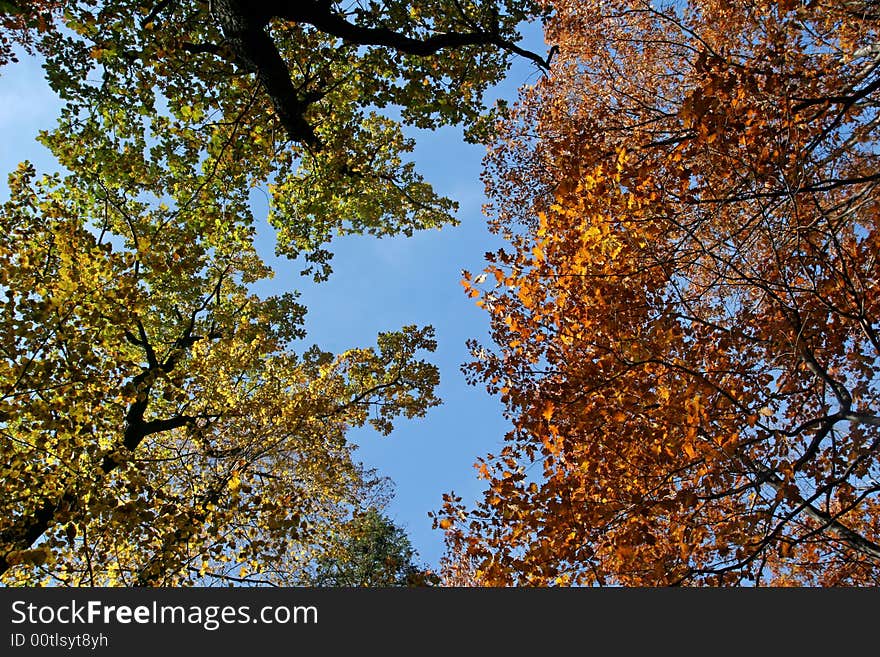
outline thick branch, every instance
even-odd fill
[[[228,46],[241,66],[256,76],[272,102],[276,113],[291,140],[318,148],[320,143],[313,129],[305,120],[304,113],[309,104],[292,82],[288,68],[265,29],[267,22],[265,15],[258,15],[255,10],[239,0],[216,0],[213,6],[214,16],[219,22]]]
[[[533,52],[521,48],[500,36],[497,26],[493,26],[489,29],[469,32],[451,32],[435,34],[421,39],[413,38],[386,28],[360,26],[349,22],[341,15],[333,11],[328,2],[276,2],[273,17],[283,18],[298,23],[311,25],[325,33],[339,38],[349,43],[364,46],[385,46],[404,54],[419,56],[428,56],[433,55],[444,49],[459,48],[475,45],[493,45],[531,60],[544,70],[548,69],[548,60]]]
[[[188,327],[184,334],[177,342],[175,349],[163,363],[158,361],[142,323],[138,321],[139,339],[127,331],[127,339],[142,347],[147,355],[149,366],[131,380],[131,384],[138,396],[129,406],[125,416],[125,426],[122,443],[129,452],[134,452],[146,436],[192,424],[195,418],[183,415],[161,420],[145,420],[153,378],[158,371],[170,372],[184,355],[185,351],[204,336],[191,335],[192,325]],[[0,533],[0,576],[12,566],[9,560],[11,554],[28,548],[56,523],[56,516],[61,509],[73,507],[78,501],[78,496],[74,490],[65,490],[57,500],[45,502],[29,515],[18,518],[14,524]],[[112,452],[104,457],[95,476],[101,479],[118,467],[122,461]],[[208,337],[219,337],[213,334]]]
[[[319,149],[321,144],[311,125],[303,117],[309,105],[321,97],[320,92],[309,92],[293,84],[289,69],[266,30],[270,21],[276,18],[313,27],[329,35],[358,46],[384,46],[403,54],[424,57],[434,55],[442,50],[475,46],[495,46],[533,61],[543,70],[549,69],[549,59],[522,48],[501,36],[497,24],[487,29],[464,32],[444,32],[419,39],[382,27],[366,27],[352,23],[332,8],[332,3],[324,1],[294,2],[282,1],[251,3],[240,0],[214,0],[212,11],[221,28],[228,46],[241,66],[256,76],[268,95],[278,117],[291,140]],[[197,47],[210,51],[210,46]]]
[[[734,194],[724,197],[701,198],[690,202],[695,205],[706,204],[727,204],[735,202],[761,199],[786,198],[801,194],[820,193],[843,187],[851,186],[880,181],[880,174],[876,173],[862,176],[855,176],[847,178],[835,178],[819,180],[812,184],[792,189],[782,189],[765,192],[749,192],[741,194]]]
[[[181,45],[183,49],[192,54],[198,54],[205,53],[217,55],[221,54],[222,50],[220,46],[212,43],[201,43],[183,42]]]

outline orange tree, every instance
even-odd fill
[[[680,2],[661,8],[644,1],[559,0],[547,25],[547,40],[558,48],[551,76],[526,91],[488,157],[487,181],[494,205],[493,226],[511,246],[489,255],[485,273],[465,276],[465,288],[491,316],[494,350],[474,344],[468,373],[501,395],[514,426],[500,452],[480,460],[478,470],[488,484],[484,498],[471,510],[451,493],[436,521],[446,532],[452,554],[468,555],[482,584],[677,585],[867,585],[880,580],[880,532],[878,254],[877,134],[880,69],[877,10],[868,2]]]

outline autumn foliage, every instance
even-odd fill
[[[474,344],[468,374],[501,395],[514,426],[502,450],[479,461],[479,473],[488,483],[484,499],[472,510],[451,494],[437,523],[446,530],[452,553],[475,561],[479,583],[491,585],[876,585],[880,580],[880,264],[880,201],[877,140],[880,93],[880,16],[872,3],[856,1],[696,2],[659,5],[639,1],[558,0],[546,29],[548,43],[559,46],[550,75],[526,91],[487,159],[494,228],[510,246],[489,256],[485,274],[465,277],[466,289],[490,315],[495,349]]]
[[[125,0],[0,2],[0,63],[13,62],[13,43],[43,54],[46,79],[63,103],[57,127],[41,132],[40,140],[56,157],[65,174],[42,176],[27,162],[9,176],[9,195],[0,208],[0,582],[6,585],[120,585],[302,584],[320,563],[358,571],[359,582],[418,580],[409,559],[414,554],[390,521],[377,524],[370,535],[397,540],[394,567],[383,573],[351,546],[370,546],[358,521],[388,498],[383,479],[355,460],[348,431],[368,424],[387,435],[398,419],[420,417],[437,404],[438,369],[423,358],[436,347],[432,327],[405,326],[378,334],[375,344],[334,354],[304,343],[304,309],[290,284],[274,296],[259,291],[273,275],[258,244],[253,191],[265,193],[277,253],[296,260],[319,281],[330,274],[328,242],[342,234],[400,235],[453,222],[454,201],[435,194],[408,156],[415,145],[402,128],[462,125],[473,141],[484,137],[489,113],[482,96],[502,76],[512,55],[543,61],[517,46],[517,25],[536,10],[531,0],[491,2],[370,3]]]
[[[0,0],[0,66],[17,60],[16,53],[16,46],[26,52],[32,52],[35,43],[39,36],[53,29],[56,16],[60,12],[62,3],[58,0],[30,0],[26,2],[18,0]]]

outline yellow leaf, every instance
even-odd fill
[[[228,481],[227,485],[230,491],[234,491],[239,489],[241,485],[241,481],[239,473],[235,471]]]

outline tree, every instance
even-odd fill
[[[351,519],[340,532],[331,537],[332,541],[316,559],[312,565],[312,572],[305,582],[308,586],[339,587],[380,587],[427,586],[435,583],[437,578],[430,571],[416,563],[417,554],[405,532],[376,508],[370,508]]]
[[[368,423],[389,434],[397,417],[418,417],[436,403],[437,369],[419,358],[435,347],[432,328],[411,326],[379,335],[376,346],[333,355],[315,347],[299,352],[304,310],[293,292],[263,298],[253,292],[254,284],[273,275],[256,250],[250,193],[268,184],[279,252],[304,259],[318,280],[329,274],[327,243],[334,233],[397,234],[450,222],[453,203],[437,196],[402,157],[413,145],[402,134],[401,123],[423,127],[464,122],[475,139],[482,134],[483,91],[503,74],[510,54],[529,55],[514,45],[515,26],[533,7],[529,2],[470,4],[436,1],[410,10],[405,3],[343,7],[333,2],[281,3],[157,1],[64,2],[63,29],[26,30],[45,57],[48,80],[66,103],[57,128],[40,136],[68,173],[40,178],[27,163],[10,177],[10,197],[0,215],[0,290],[2,297],[0,381],[0,474],[6,494],[0,504],[0,576],[6,584],[170,585],[235,582],[282,584],[296,580],[332,535],[345,530],[383,489],[382,482],[355,462],[346,431]],[[400,106],[399,119],[379,112],[392,103]]]
[[[536,4],[528,0],[494,0],[478,4],[439,0],[413,6],[403,1],[343,4],[321,0],[297,3],[273,2],[165,0],[145,5],[139,0],[69,3],[65,15],[66,32],[55,31],[42,41],[50,83],[67,102],[52,150],[66,168],[112,175],[140,167],[146,154],[170,174],[164,193],[183,202],[189,190],[203,190],[203,179],[210,174],[230,196],[270,183],[266,192],[272,204],[269,220],[277,230],[277,251],[293,258],[303,255],[308,271],[320,279],[330,274],[328,243],[335,234],[366,233],[380,236],[438,227],[453,221],[454,202],[438,196],[405,159],[415,143],[403,134],[403,126],[425,129],[461,124],[469,141],[485,139],[488,117],[482,99],[487,88],[502,78],[512,56],[524,56],[543,66],[542,58],[515,45],[518,24],[536,15]],[[71,142],[89,144],[86,150],[70,148]]]
[[[516,115],[506,124],[488,159],[495,228],[511,245],[489,256],[485,274],[465,277],[464,285],[491,316],[494,351],[475,344],[468,374],[501,395],[514,426],[502,450],[477,464],[488,484],[484,498],[471,510],[451,493],[437,519],[453,550],[477,561],[482,584],[675,585],[876,585],[880,579],[880,380],[877,133],[880,59],[877,16],[872,4],[860,2],[700,2],[658,6],[637,0],[620,3],[557,1],[546,38],[559,47],[551,75],[523,93]]]
[[[345,431],[368,422],[388,434],[395,415],[418,416],[438,401],[432,392],[439,378],[435,367],[417,359],[418,351],[435,349],[431,330],[412,327],[379,336],[376,349],[356,349],[337,356],[312,348],[298,357],[289,341],[302,335],[303,309],[291,294],[261,299],[248,291],[247,283],[267,275],[246,231],[230,231],[222,213],[195,206],[185,213],[106,195],[79,179],[34,181],[34,171],[25,165],[11,179],[12,197],[2,212],[3,365],[0,407],[3,435],[2,569],[8,583],[29,583],[47,578],[62,584],[182,584],[207,576],[226,579],[234,564],[236,577],[281,583],[308,556],[309,543],[343,523],[379,484],[353,461]]]

